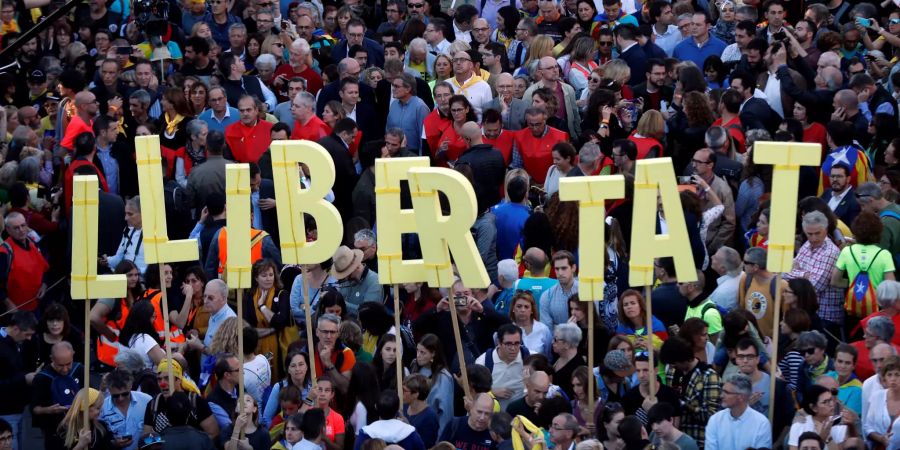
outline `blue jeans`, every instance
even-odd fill
[[[0,415],[0,419],[2,419],[9,423],[12,429],[13,437],[13,450],[21,450],[20,444],[21,440],[23,414],[15,414],[11,415]]]

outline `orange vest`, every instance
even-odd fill
[[[163,315],[161,302],[162,298],[161,291],[157,289],[149,289],[143,294],[143,298],[149,300],[154,308],[155,316],[154,326],[158,334],[161,341],[165,342],[165,318]],[[169,330],[170,338],[169,338],[172,343],[184,343],[186,339],[181,329],[170,324]]]
[[[110,341],[101,333],[97,342],[97,356],[98,360],[110,367],[116,367],[115,358],[119,350],[118,338],[114,341]],[[107,316],[106,321],[106,325],[117,337],[120,333],[120,330],[124,325],[128,316],[129,309],[126,298],[119,299],[120,317],[118,320],[114,320]]]
[[[647,159],[649,152],[655,148],[657,148],[656,157],[663,157],[663,148],[660,142],[656,139],[651,137],[637,136],[636,133],[632,133],[627,139],[635,143],[637,149],[636,160],[640,160]]]
[[[268,234],[264,231],[251,228],[250,236],[251,240],[251,264],[252,264],[262,259],[262,241]],[[226,266],[227,256],[227,232],[225,227],[220,229],[218,241],[219,255],[218,274],[223,274]]]

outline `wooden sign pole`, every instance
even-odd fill
[[[781,303],[782,291],[781,285],[782,283],[782,272],[777,272],[776,277],[776,284],[774,304],[774,317],[772,334],[773,348],[776,353],[776,357],[769,357],[769,363],[770,367],[769,374],[770,378],[769,383],[769,399],[768,418],[770,423],[774,423],[775,398],[776,386],[776,372],[778,364],[777,351],[779,343]]]
[[[307,337],[307,347],[309,350],[309,360],[312,385],[315,386],[317,381],[316,372],[315,349],[315,345],[313,335],[311,304],[311,300],[308,293],[308,288],[307,269],[305,265],[301,265],[301,281],[305,318],[305,325]]]
[[[476,400],[471,395],[465,358],[462,347],[460,331],[458,321],[458,316],[455,305],[452,299],[448,298],[449,307],[451,315],[451,321],[455,337],[455,341],[458,363],[459,362],[462,379],[462,383],[465,397],[472,401]]]
[[[168,312],[169,310],[168,305],[167,292],[165,284],[165,271],[164,269],[165,263],[160,262],[158,265],[160,285],[161,303],[160,313],[163,315],[164,323],[164,340],[166,356],[168,362],[167,367],[168,388],[170,396],[174,391],[174,381],[173,364],[171,347],[172,347],[170,331],[170,325]]]
[[[646,342],[650,374],[649,381],[649,395],[651,402],[655,400],[656,392],[657,371],[654,362],[653,336],[652,319],[652,286],[647,284],[644,288],[645,293],[646,325]]]
[[[237,310],[237,326],[238,330],[237,334],[238,342],[238,359],[240,363],[240,369],[238,373],[238,388],[238,402],[239,414],[244,414],[244,394],[245,390],[243,365],[244,357],[243,320],[243,308],[244,310],[243,299],[244,289],[239,288],[236,290]],[[243,437],[243,430],[240,430],[241,437]]]
[[[593,374],[594,362],[594,326],[595,328],[593,311],[589,311],[587,315],[588,325],[588,347],[587,345],[589,374],[588,387],[588,395],[589,409],[593,415],[595,404],[595,399],[594,395],[596,382]],[[591,301],[590,308],[596,308],[596,302]]]
[[[84,422],[83,431],[90,431],[90,401],[89,397],[90,379],[90,351],[84,351],[83,374],[85,398],[83,414]],[[90,349],[91,340],[90,325],[90,316],[91,304],[90,299],[84,299],[85,315],[84,322],[84,340],[85,350]]]
[[[403,382],[402,345],[400,316],[399,285],[395,284],[393,285],[394,309],[394,319],[396,346],[396,351],[397,355],[395,364],[396,368],[396,373],[397,391],[400,402],[399,404],[403,406],[403,388],[402,390]]]

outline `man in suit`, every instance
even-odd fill
[[[346,117],[353,119],[357,124],[365,140],[374,139],[380,135],[379,131],[384,128],[378,129],[378,120],[375,120],[375,111],[372,105],[364,102],[360,101],[360,94],[361,84],[357,78],[352,78],[348,77],[340,80],[341,87],[339,91],[340,101]]]
[[[333,203],[342,217],[353,217],[352,196],[357,180],[355,167],[348,148],[353,145],[358,128],[357,124],[351,119],[345,118],[336,123],[332,134],[318,141],[328,152],[333,159],[336,172],[336,180],[333,190],[335,198]]]
[[[325,105],[332,100],[341,101],[340,94],[341,80],[349,77],[354,79],[358,79],[361,72],[361,68],[358,62],[352,58],[342,58],[338,64],[338,79],[331,82],[322,89],[318,96],[316,104],[316,115],[321,117],[323,113]],[[366,83],[359,84],[359,95],[362,102],[371,105],[376,105],[375,94],[372,88]]]
[[[633,90],[635,97],[643,99],[644,107],[644,111],[653,109],[658,111],[662,109],[661,104],[664,100],[667,104],[671,104],[674,92],[674,89],[666,83],[667,72],[664,60],[652,58],[647,60],[646,67],[647,71],[644,82],[636,85]]]
[[[646,81],[647,64],[647,56],[637,39],[639,32],[636,26],[625,23],[616,27],[614,32],[616,45],[619,50],[619,57],[627,63],[631,70],[631,76],[627,85],[634,86],[640,84]]]
[[[831,188],[824,191],[821,197],[828,205],[838,218],[846,224],[850,224],[860,212],[860,207],[850,184],[850,180],[851,170],[845,163],[836,163],[831,166],[829,177]]]
[[[731,82],[731,87],[743,96],[744,100],[740,110],[739,118],[746,131],[753,129],[764,129],[773,134],[779,125],[781,120],[777,113],[773,110],[765,100],[753,96],[757,86],[757,81],[752,74],[745,72],[737,72],[732,75]]]
[[[345,58],[353,56],[348,54],[349,49],[355,45],[361,46],[365,49],[368,56],[367,63],[371,66],[383,67],[384,63],[384,51],[381,45],[375,41],[365,37],[366,31],[366,27],[363,21],[359,19],[352,19],[346,24],[347,36],[332,48],[331,57],[333,61],[339,61]]]
[[[502,73],[497,76],[496,88],[499,95],[485,105],[485,110],[489,109],[493,109],[501,112],[503,123],[503,128],[507,130],[514,131],[522,129],[525,118],[525,112],[527,105],[523,100],[515,98],[514,93],[514,79],[512,75],[508,73]]]

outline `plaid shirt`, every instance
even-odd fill
[[[716,371],[708,364],[698,361],[697,366],[687,374],[682,373],[671,366],[666,367],[666,384],[678,392],[680,400],[680,405],[683,410],[682,418],[679,429],[696,440],[698,447],[703,448],[705,437],[705,427],[708,421],[719,409],[721,393],[721,386],[720,379]]]
[[[831,286],[831,276],[840,252],[839,248],[829,239],[825,239],[824,243],[817,248],[813,248],[808,240],[802,245],[796,256],[793,270],[783,276],[787,279],[807,278],[815,289],[818,297],[819,307],[818,312],[820,319],[839,324],[843,324],[843,289]]]

